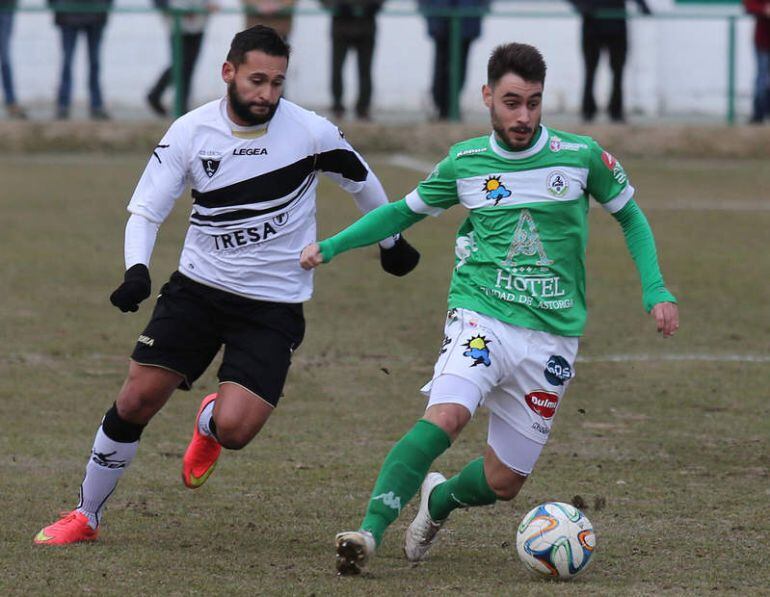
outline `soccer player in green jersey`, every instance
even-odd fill
[[[586,319],[584,272],[589,194],[619,222],[641,279],[643,307],[652,315],[662,336],[672,336],[679,326],[676,299],[666,288],[658,266],[654,239],[647,220],[633,199],[634,191],[620,163],[591,138],[553,130],[540,123],[546,65],[537,48],[515,42],[494,49],[488,64],[488,80],[482,91],[494,132],[456,144],[425,181],[401,201],[378,207],[339,234],[304,249],[299,261],[308,269],[327,262],[343,251],[371,244],[459,203],[469,211],[457,234],[455,266],[450,288],[444,342],[431,380],[422,390],[429,400],[424,416],[392,448],[381,468],[360,529],[337,534],[337,570],[342,574],[358,573],[380,544],[384,533],[410,499],[421,489],[420,509],[406,533],[404,550],[409,561],[423,559],[450,513],[458,507],[480,506],[514,498],[531,472],[551,431],[552,422],[573,374],[578,345]],[[486,452],[448,480],[438,473],[427,474],[433,461],[454,441],[481,403],[490,410]]]

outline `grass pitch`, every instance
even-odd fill
[[[357,526],[381,461],[394,441],[421,415],[424,403],[417,390],[430,375],[440,344],[455,232],[463,214],[459,208],[407,231],[407,237],[424,253],[417,272],[400,280],[380,272],[375,248],[343,255],[317,273],[316,297],[307,306],[308,334],[296,357],[280,407],[262,433],[243,451],[224,454],[217,471],[202,489],[189,492],[180,482],[181,461],[200,397],[216,387],[213,366],[191,393],[178,393],[145,431],[139,454],[108,505],[99,543],[62,549],[33,547],[33,534],[73,504],[97,424],[120,387],[135,338],[150,316],[152,299],[137,314],[121,315],[106,299],[122,276],[123,209],[146,160],[145,155],[7,156],[0,165],[4,225],[0,240],[0,338],[0,473],[2,548],[1,594],[179,595],[183,594],[352,595],[446,594],[517,595],[766,594],[770,576],[767,547],[769,502],[770,272],[766,231],[770,226],[770,171],[764,161],[625,159],[624,163],[656,235],[665,277],[681,302],[682,330],[672,341],[656,337],[653,322],[642,312],[639,285],[617,224],[600,209],[592,210],[588,266],[589,322],[576,375],[535,473],[515,502],[455,513],[428,561],[412,566],[401,557],[401,537],[414,512],[414,502],[392,528],[366,574],[354,579],[334,575],[333,534]],[[577,495],[597,531],[598,549],[591,570],[573,583],[553,584],[530,578],[515,555],[515,528],[522,514],[543,500],[572,501]],[[185,228],[186,206],[180,205],[161,231],[151,270],[156,290],[175,267]],[[318,200],[321,233],[331,234],[356,216],[351,199],[325,181]],[[486,427],[482,412],[435,468],[451,475],[482,451]],[[420,175],[371,159],[393,199],[410,190]]]

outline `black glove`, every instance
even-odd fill
[[[420,257],[420,253],[405,240],[403,236],[399,236],[392,248],[385,249],[380,246],[380,259],[383,270],[395,276],[404,276],[413,270],[418,264]]]
[[[136,312],[138,309],[138,304],[149,296],[151,291],[151,282],[148,268],[143,264],[136,264],[131,267],[125,272],[124,281],[110,296],[110,302],[123,312]]]

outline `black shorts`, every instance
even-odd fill
[[[176,271],[162,288],[150,322],[140,336],[131,357],[138,364],[159,366],[179,373],[185,377],[179,387],[188,390],[209,365],[224,344],[223,360],[218,372],[219,382],[234,382],[248,389],[275,406],[281,395],[293,352],[303,341],[305,326],[302,304],[279,303],[253,300],[200,284]]]

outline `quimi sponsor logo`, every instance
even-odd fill
[[[525,397],[525,402],[530,408],[544,419],[551,419],[554,415],[558,404],[559,396],[555,393],[542,390],[537,390],[529,393]]]

